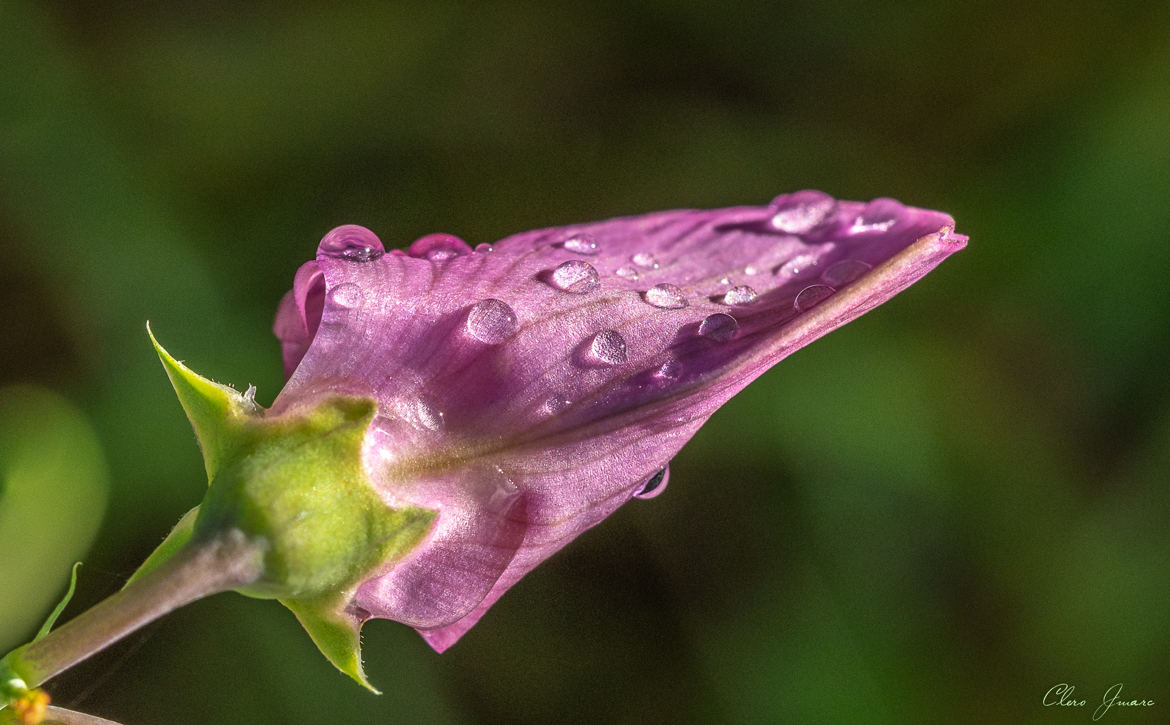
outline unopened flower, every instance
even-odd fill
[[[451,235],[424,236],[405,252],[386,252],[375,234],[359,226],[341,226],[323,237],[315,259],[302,266],[276,317],[275,331],[282,343],[288,381],[268,415],[281,415],[325,394],[374,399],[378,406],[361,451],[364,467],[382,500],[392,508],[412,507],[438,512],[424,539],[401,559],[373,572],[356,588],[346,610],[358,628],[365,618],[390,618],[413,626],[440,652],[460,638],[503,593],[536,565],[648,487],[660,492],[669,460],[717,408],[761,373],[797,349],[885,301],[966,244],[946,214],[906,207],[895,201],[839,202],[821,192],[807,191],[779,197],[770,204],[705,211],[671,211],[523,233],[473,248]]]

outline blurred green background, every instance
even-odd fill
[[[269,331],[275,304],[328,228],[361,222],[394,246],[440,230],[480,243],[528,228],[666,208],[764,203],[780,192],[816,187],[850,200],[886,196],[952,213],[972,245],[889,304],[782,363],[721,411],[673,463],[670,492],[653,502],[633,502],[521,582],[454,649],[439,657],[405,626],[378,621],[365,628],[366,671],[387,694],[374,698],[331,669],[283,607],[228,594],[192,605],[51,682],[56,702],[131,723],[517,722],[1086,723],[1109,685],[1158,704],[1104,716],[1114,723],[1170,722],[1170,475],[1170,294],[1170,7],[1165,3],[852,3],[393,4],[267,3],[227,9],[218,3],[0,3],[0,382],[40,386],[2,393],[5,507],[16,506],[13,449],[43,444],[61,464],[43,486],[72,475],[82,491],[0,541],[0,652],[27,639],[65,586],[73,559],[85,559],[70,616],[113,592],[204,490],[203,467],[191,433],[143,331],[147,319],[170,350],[213,379],[258,386],[266,404],[282,386],[278,346]],[[1091,704],[1079,709],[1041,707],[1045,690],[1067,681]]]

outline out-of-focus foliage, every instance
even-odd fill
[[[276,302],[326,229],[348,221],[374,228],[390,246],[441,230],[481,243],[523,229],[663,208],[764,202],[779,192],[812,186],[852,200],[884,195],[953,213],[971,246],[900,298],[786,361],[720,412],[673,464],[670,492],[652,502],[629,506],[522,582],[457,647],[438,657],[409,629],[383,621],[366,628],[367,674],[388,694],[375,699],[333,671],[282,607],[225,595],[194,605],[50,683],[57,703],[132,722],[200,723],[660,721],[987,722],[1089,721],[1091,714],[1042,708],[1045,690],[1066,681],[1092,703],[1114,682],[1158,705],[1105,716],[1127,724],[1169,718],[1170,395],[1164,370],[1170,355],[1170,202],[1170,8],[1164,2],[1031,4],[871,3],[417,3],[370,7],[311,1],[227,9],[216,4],[3,3],[0,11],[0,292],[5,318],[0,380],[49,386],[85,411],[110,466],[109,507],[66,618],[114,591],[205,488],[198,450],[143,332],[147,318],[178,355],[218,380],[258,385],[264,403],[281,387],[279,351],[269,329]],[[1,620],[21,623],[0,651],[28,638],[65,583],[69,561],[46,575],[48,598],[10,596],[14,561],[39,554],[20,538],[0,542]],[[83,523],[60,532],[61,542],[78,540]]]

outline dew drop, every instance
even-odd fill
[[[654,373],[653,377],[662,382],[672,382],[679,379],[682,375],[683,369],[682,363],[678,360],[673,358],[663,363],[659,367]]]
[[[383,256],[385,252],[382,242],[373,232],[359,225],[343,225],[333,229],[324,236],[318,246],[318,253],[325,256],[356,262],[367,262],[375,260]]]
[[[585,256],[595,256],[600,252],[600,248],[593,236],[586,234],[578,234],[570,237],[561,243],[562,247],[571,252]]]
[[[753,264],[748,264],[744,269],[744,274],[749,276],[753,276],[759,273],[760,270],[759,267]]]
[[[558,414],[569,407],[571,403],[567,398],[559,394],[548,397],[541,406],[542,413],[549,416]]]
[[[739,325],[735,318],[725,313],[715,313],[706,317],[700,324],[698,330],[699,335],[718,342],[722,342],[732,339],[738,333]]]
[[[639,272],[634,268],[630,266],[622,266],[616,270],[615,274],[620,277],[633,281],[638,280],[640,276]]]
[[[777,230],[791,234],[804,234],[821,225],[835,210],[837,203],[831,196],[822,192],[810,190],[779,196],[769,204],[773,212],[771,223]]]
[[[503,301],[493,298],[489,298],[476,303],[469,312],[466,322],[466,329],[473,337],[485,343],[492,344],[499,344],[513,335],[517,328],[517,317],[513,309]]]
[[[632,497],[644,500],[655,498],[666,490],[669,478],[669,467],[667,466],[661,469],[643,484],[637,492]]]
[[[444,414],[428,403],[420,399],[416,403],[415,410],[419,424],[428,430],[433,431],[437,431],[444,427]]]
[[[571,260],[558,265],[551,274],[551,284],[560,290],[576,294],[585,294],[595,291],[600,285],[600,278],[595,268],[586,262],[575,260]]]
[[[718,280],[718,284],[723,285],[730,285],[730,279],[726,276],[725,276]]]
[[[834,289],[826,285],[817,284],[806,287],[797,295],[794,301],[794,308],[799,311],[806,311],[816,306],[834,293]]]
[[[444,261],[470,253],[471,249],[469,245],[461,239],[453,235],[442,233],[435,233],[420,238],[410,245],[408,252],[409,256],[424,258],[430,261]]]
[[[849,231],[853,233],[859,233],[876,231],[884,232],[892,228],[905,213],[905,207],[899,202],[893,199],[885,198],[879,198],[869,202],[855,219]]]
[[[723,299],[725,304],[735,306],[742,306],[749,305],[757,301],[758,297],[758,293],[752,287],[745,285],[738,285],[728,290],[725,294]]]
[[[355,283],[344,283],[330,290],[328,294],[328,300],[333,304],[339,307],[348,309],[360,306],[364,299],[364,294],[361,288]]]
[[[475,246],[474,251],[476,253],[490,253],[494,251],[493,245],[489,243],[480,243]]]
[[[791,276],[797,276],[808,273],[810,269],[818,265],[819,259],[815,255],[809,254],[800,254],[788,261],[781,269],[782,272]]]
[[[644,293],[646,302],[655,307],[667,309],[679,309],[687,307],[688,303],[682,290],[673,284],[661,283],[652,287]]]
[[[853,259],[845,259],[832,265],[822,273],[821,279],[830,286],[837,287],[843,286],[855,280],[871,268],[867,263]]]
[[[626,340],[616,330],[603,330],[595,335],[591,341],[589,351],[592,356],[605,364],[614,365],[626,363],[628,359]]]
[[[639,267],[646,269],[658,269],[660,265],[654,255],[648,252],[638,252],[631,257],[632,262]]]

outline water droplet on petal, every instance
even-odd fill
[[[718,280],[718,284],[723,285],[728,285],[731,283],[729,277],[725,276]]]
[[[893,199],[885,198],[879,198],[869,202],[855,219],[849,231],[853,233],[858,233],[875,231],[884,232],[895,225],[905,212],[905,207],[899,202]]]
[[[361,288],[355,283],[344,283],[330,290],[327,296],[329,301],[335,305],[347,309],[360,306],[364,299],[364,294]]]
[[[563,241],[560,245],[567,250],[585,256],[592,256],[596,255],[600,252],[600,248],[593,236],[586,234],[577,234]]]
[[[620,277],[633,281],[638,280],[640,276],[639,272],[631,266],[622,266],[616,270],[615,274]]]
[[[494,251],[493,245],[489,243],[480,243],[475,246],[474,251],[476,253],[490,253]]]
[[[819,262],[819,258],[811,254],[801,254],[793,258],[783,266],[780,271],[791,276],[797,276],[808,273],[812,268],[817,266]]]
[[[358,225],[343,225],[333,229],[324,236],[318,246],[318,253],[329,257],[356,262],[369,262],[382,257],[385,253],[383,245],[379,238],[370,230]]]
[[[645,269],[658,269],[660,265],[654,255],[648,252],[640,252],[635,254],[631,257],[631,261],[636,265]]]
[[[481,341],[490,344],[499,344],[513,335],[517,328],[518,321],[515,312],[509,305],[498,299],[489,298],[476,303],[469,312],[466,323],[467,330],[472,336]]]
[[[744,269],[744,274],[749,276],[753,276],[759,273],[760,271],[759,267],[753,264],[748,264]]]
[[[408,252],[409,256],[424,258],[430,261],[443,261],[472,252],[470,246],[461,239],[453,235],[440,233],[423,236],[410,245]]]
[[[571,403],[568,399],[561,395],[557,394],[550,397],[542,404],[541,411],[546,415],[554,415],[563,411],[569,407]]]
[[[738,285],[728,290],[724,296],[724,303],[733,306],[742,306],[749,305],[757,301],[758,297],[758,293],[752,287],[745,285]]]
[[[586,262],[575,260],[571,260],[558,265],[551,274],[551,281],[552,285],[564,291],[576,294],[583,294],[595,291],[600,285],[600,278],[595,268]]]
[[[871,268],[868,264],[859,260],[845,259],[832,265],[822,273],[821,280],[834,287],[841,287],[855,280]]]
[[[794,308],[799,311],[806,311],[812,308],[833,294],[835,290],[831,287],[817,284],[809,286],[803,289],[796,297],[794,301]]]
[[[698,330],[699,335],[715,341],[722,342],[732,339],[738,333],[739,325],[735,318],[725,313],[715,313],[706,317],[700,324]]]
[[[835,210],[837,203],[831,196],[822,192],[810,190],[780,196],[773,200],[770,205],[774,214],[770,223],[778,230],[790,234],[804,234],[821,225]]]
[[[643,484],[637,492],[633,494],[634,498],[645,500],[654,498],[666,490],[669,478],[669,466],[663,468]]]
[[[658,380],[664,382],[669,382],[677,380],[681,377],[683,370],[682,363],[678,360],[672,358],[663,363],[659,367],[654,373],[654,377]]]
[[[655,307],[667,309],[679,309],[687,307],[688,303],[682,290],[673,284],[662,283],[656,285],[645,292],[644,295],[646,302]]]
[[[419,423],[428,430],[433,431],[437,431],[444,427],[444,414],[428,403],[420,399],[416,403],[415,410]]]
[[[625,339],[616,330],[603,330],[595,335],[591,341],[589,351],[592,356],[601,362],[612,365],[622,364],[628,361],[627,347]]]

